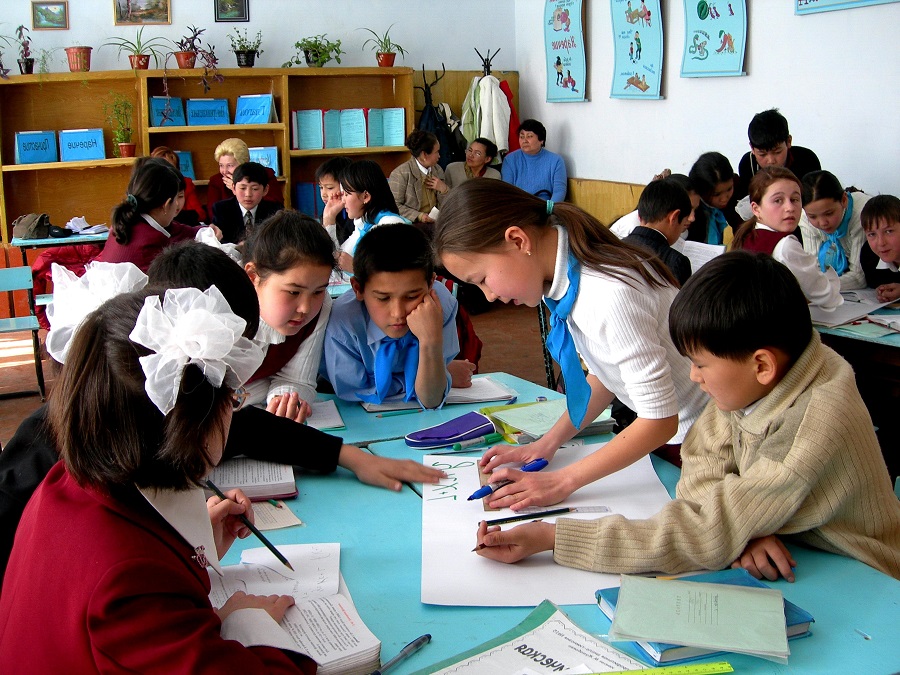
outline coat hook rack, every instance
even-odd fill
[[[489,48],[486,53],[488,54],[486,58],[481,54],[477,48],[474,49],[482,61],[483,71],[483,75],[487,76],[491,75],[492,69],[492,61],[501,50],[499,47],[494,53],[492,57]]]

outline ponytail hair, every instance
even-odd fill
[[[454,188],[443,203],[434,233],[433,246],[438,259],[446,253],[489,252],[503,245],[508,227],[517,226],[527,230],[538,231],[559,224],[567,230],[571,252],[582,265],[591,270],[631,285],[630,270],[652,287],[678,286],[676,281],[666,266],[654,255],[620,240],[597,219],[572,204],[548,202],[503,181],[476,181],[472,180]]]
[[[839,202],[843,200],[845,192],[836,176],[827,171],[819,170],[807,174],[802,178],[801,187],[802,202],[804,207],[808,204],[823,199],[827,199]]]
[[[802,186],[800,181],[793,172],[783,167],[772,166],[760,169],[751,179],[748,189],[749,196],[751,203],[761,204],[766,192],[771,185],[780,180],[788,180],[797,184],[802,192]],[[730,249],[735,250],[743,248],[744,243],[756,227],[758,220],[754,215],[739,227],[735,234]]]
[[[167,201],[176,197],[179,191],[186,189],[184,179],[180,172],[165,159],[150,157],[141,157],[136,160],[128,185],[126,198],[113,209],[111,216],[111,233],[119,244],[129,244],[132,227],[141,219],[141,215],[163,205]]]

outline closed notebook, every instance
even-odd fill
[[[638,641],[633,643],[653,661],[658,664],[669,664],[723,653],[703,648],[648,641]],[[770,587],[741,568],[700,574],[679,578],[680,581],[713,583],[762,588]],[[810,634],[809,628],[814,619],[811,614],[785,598],[784,609],[786,624],[786,634],[789,639],[805,637]],[[613,621],[619,594],[619,587],[597,590],[596,595],[599,608],[609,619]]]
[[[487,416],[477,412],[470,412],[447,422],[414,432],[405,437],[406,444],[412,448],[429,449],[449,446],[455,443],[481,437],[495,432],[494,424]]]

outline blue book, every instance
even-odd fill
[[[365,111],[359,107],[354,109],[344,109],[340,111],[340,136],[341,142],[340,147],[349,148],[357,148],[366,147],[367,143],[367,133]]]
[[[321,215],[320,201],[317,184],[309,182],[300,182],[295,185],[295,193],[296,197],[295,204],[295,208],[299,211],[311,217],[316,218]]]
[[[188,99],[187,104],[187,118],[188,126],[217,125],[227,125],[231,123],[230,119],[227,99]]]
[[[168,98],[164,96],[154,96],[150,98],[150,112],[151,126],[187,126],[184,110],[184,104],[181,98],[173,97]]]
[[[235,116],[235,124],[261,124],[274,123],[278,121],[272,94],[255,94],[253,95],[242,95],[238,97]]]
[[[341,111],[337,109],[332,109],[324,112],[323,116],[324,136],[324,148],[339,148],[343,147],[341,137],[341,122],[340,117]]]
[[[259,163],[265,167],[270,168],[274,171],[276,175],[281,175],[279,171],[278,150],[277,146],[265,146],[263,147],[253,147],[249,148],[250,161]]]
[[[195,171],[192,158],[192,153],[189,151],[174,151],[179,159],[180,170],[183,176],[192,180],[196,180]]]
[[[56,131],[24,131],[15,133],[15,155],[14,160],[16,164],[28,164],[54,162],[58,162]]]
[[[405,113],[405,108],[387,108],[383,110],[383,145],[388,146],[403,146],[406,138]]]
[[[657,664],[669,664],[703,657],[720,653],[703,648],[655,642],[638,641],[631,643]],[[722,584],[756,588],[771,588],[742,568],[717,571],[678,578],[679,581]],[[785,599],[784,603],[787,637],[791,639],[804,637],[810,634],[809,627],[814,620],[811,614]],[[599,608],[609,619],[613,619],[620,589],[616,587],[596,591],[596,597]]]
[[[293,148],[305,150],[311,149],[315,150],[324,148],[323,110],[319,109],[311,109],[307,110],[293,110]]]
[[[379,108],[370,108],[367,112],[368,140],[368,145],[372,147],[384,146],[384,129],[383,125],[384,115],[384,110]]]
[[[71,161],[105,159],[103,129],[77,129],[75,130],[63,130],[59,132],[59,139],[60,161]]]

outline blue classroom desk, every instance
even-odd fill
[[[334,435],[343,437],[344,443],[363,446],[376,442],[404,438],[407,434],[417,430],[449,421],[468,412],[495,405],[502,405],[504,401],[448,405],[438,410],[430,410],[419,413],[378,418],[376,413],[369,413],[357,402],[344,401],[332,395],[320,395],[319,399],[334,399],[347,429],[333,431]],[[533,401],[539,396],[544,396],[549,399],[562,397],[562,395],[526,380],[504,373],[490,373],[477,376],[489,375],[493,379],[517,391],[517,402]]]
[[[339,468],[334,476],[302,475],[298,480],[299,498],[287,502],[307,526],[267,532],[274,544],[336,542],[341,544],[341,569],[362,619],[382,642],[382,658],[387,661],[412,639],[426,632],[433,634],[431,643],[391,673],[408,674],[466,650],[513,627],[525,618],[532,608],[449,607],[421,604],[421,499],[411,489],[395,493],[359,483],[349,472]],[[744,655],[709,657],[711,661],[728,660],[737,673],[798,674],[846,673],[887,674],[900,668],[900,642],[896,633],[900,622],[900,582],[852,559],[794,545],[789,546],[798,563],[796,584],[779,581],[771,584],[816,617],[811,636],[790,642],[791,654],[788,667]],[[607,634],[610,624],[589,598],[591,604],[567,606],[563,608],[582,628],[596,634]],[[672,495],[680,471],[654,456],[654,468]],[[254,537],[237,542],[224,560],[225,564],[237,564],[240,549],[259,546]],[[399,441],[377,445],[383,452],[389,444],[400,457]],[[406,457],[423,452],[407,449]],[[621,643],[617,646],[639,656]],[[868,641],[857,630],[871,637]]]

